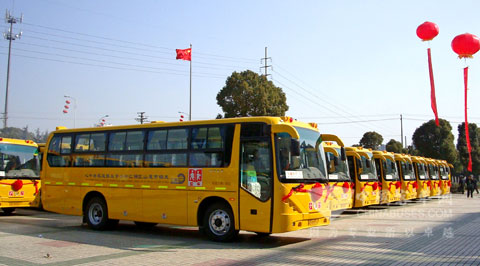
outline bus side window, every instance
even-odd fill
[[[70,156],[71,148],[72,137],[70,136],[55,135],[49,145],[47,152],[47,161],[51,167],[61,167],[70,166],[71,160]]]
[[[352,156],[347,156],[349,171],[350,176],[353,181],[355,177],[355,170],[354,161],[354,157]]]

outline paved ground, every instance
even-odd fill
[[[6,216],[0,213],[0,265],[172,265],[176,264],[201,265],[257,265],[268,264],[301,265],[343,265],[347,264],[366,265],[480,265],[480,198],[477,193],[472,200],[461,194],[447,198],[408,203],[402,206],[376,207],[340,213],[330,226],[320,227],[262,238],[247,232],[241,232],[239,240],[233,243],[213,243],[199,235],[196,228],[163,227],[159,226],[149,230],[140,230],[131,223],[123,221],[115,231],[100,232],[93,231],[81,225],[81,218],[55,214],[28,209],[19,210],[14,216]]]

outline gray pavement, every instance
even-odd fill
[[[175,265],[179,264],[196,265],[268,265],[272,264],[297,265],[480,265],[480,197],[476,193],[473,199],[467,199],[465,195],[458,194],[448,197],[423,201],[410,202],[404,205],[376,206],[365,209],[345,211],[337,214],[332,220],[331,225],[264,237],[259,237],[254,234],[242,231],[237,241],[232,243],[219,243],[211,242],[197,232],[196,228],[185,227],[157,226],[149,230],[139,230],[132,222],[123,222],[113,231],[94,231],[81,224],[81,218],[56,214],[30,209],[21,209],[11,216],[6,216],[0,213],[0,265]]]

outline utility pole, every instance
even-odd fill
[[[13,24],[17,23],[17,20],[20,24],[21,23],[23,19],[23,15],[22,14],[20,18],[16,18],[12,16],[8,10],[6,10],[5,18],[5,22],[10,24],[10,27],[8,31],[4,33],[4,38],[8,40],[9,42],[8,60],[7,67],[6,89],[5,103],[4,116],[4,120],[3,127],[5,128],[7,127],[8,109],[8,101],[9,81],[10,68],[11,56],[11,52],[12,40],[14,40],[21,37],[22,33],[23,32],[21,32],[17,34],[13,34]]]
[[[145,122],[147,122],[147,118],[149,118],[143,114],[145,114],[145,112],[137,112],[138,116],[139,117],[134,119],[142,124]]]
[[[400,114],[401,130],[401,139],[402,147],[405,148],[404,146],[404,142],[403,138],[404,140],[403,133],[403,119],[402,114]]]
[[[271,57],[268,57],[267,54],[267,47],[265,47],[265,57],[263,58],[261,58],[261,62],[264,62],[264,66],[259,68],[264,68],[265,73],[265,77],[268,77],[268,75],[272,75],[267,73],[268,72],[267,70],[268,68],[272,68],[272,65],[268,65],[268,60],[272,61],[271,60]]]

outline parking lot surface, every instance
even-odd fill
[[[116,229],[111,231],[94,231],[83,225],[81,217],[67,216],[31,209],[19,209],[13,215],[7,216],[0,212],[0,265],[219,265],[269,265],[273,264],[288,265],[430,265],[480,265],[480,197],[476,193],[473,199],[460,194],[440,198],[411,202],[389,206],[375,206],[367,208],[336,213],[329,226],[317,227],[304,230],[262,237],[252,233],[241,231],[237,241],[230,243],[221,243],[211,242],[197,232],[197,228],[166,226],[159,226],[146,230],[139,229],[132,222],[122,221]]]

